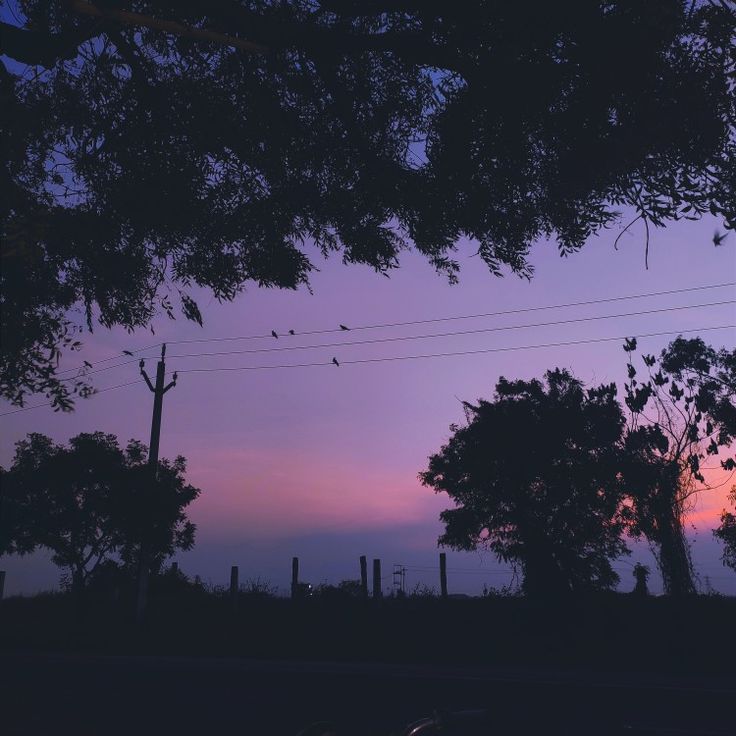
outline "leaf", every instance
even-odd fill
[[[197,304],[186,292],[179,291],[182,304],[182,311],[187,319],[193,321],[202,326],[203,320],[201,313]]]

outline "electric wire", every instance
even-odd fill
[[[736,286],[735,281],[650,292],[574,302],[513,309],[492,312],[397,322],[351,326],[351,331],[408,326],[448,321],[500,316],[547,310],[616,302],[626,300],[695,292]],[[169,341],[168,345],[248,340],[272,339],[271,333],[251,335],[197,338]],[[325,334],[341,332],[341,328],[331,328],[302,331],[296,334],[299,336]],[[135,355],[157,348],[159,344],[154,344],[128,351]],[[123,352],[94,362],[96,366],[123,357]],[[75,368],[64,369],[60,375],[84,369],[83,365]]]
[[[714,302],[676,306],[622,313],[581,317],[542,322],[461,330],[437,333],[403,336],[384,337],[375,339],[357,340],[315,344],[253,349],[172,354],[167,356],[169,360],[193,357],[220,357],[224,356],[284,352],[300,350],[311,350],[324,348],[345,347],[462,336],[564,325],[655,314],[726,305],[736,303],[736,299]],[[133,359],[94,370],[84,372],[79,375],[60,379],[63,383],[136,363],[140,359]]]
[[[357,359],[340,361],[340,365],[350,365],[400,361],[494,353],[572,346],[624,340],[634,337],[640,339],[645,338],[730,329],[736,329],[736,323],[727,325],[708,326],[683,330],[653,332],[635,335],[624,335],[518,346],[500,347],[439,353]],[[253,366],[235,366],[204,368],[193,368],[178,370],[178,374],[210,372],[266,370],[328,366],[333,365],[332,361],[306,363]],[[0,417],[52,405],[53,401],[28,407],[23,407],[0,414]],[[96,391],[93,395],[135,384],[137,380]]]
[[[628,335],[555,342],[531,345],[515,346],[426,354],[357,359],[340,361],[340,366],[347,365],[385,362],[471,355],[569,346],[624,340],[634,337],[643,338],[674,335],[736,328],[736,324],[730,324],[681,330],[655,332],[636,335]],[[282,364],[255,366],[234,366],[206,368],[193,368],[177,370],[178,374],[206,372],[283,369],[325,366],[334,365],[331,361],[294,364]]]

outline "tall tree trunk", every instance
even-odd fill
[[[680,505],[677,498],[677,486],[669,485],[658,488],[658,502],[656,506],[656,521],[657,533],[655,541],[657,560],[663,580],[665,594],[673,596],[681,596],[690,595],[696,592],[688,542],[685,536]]]

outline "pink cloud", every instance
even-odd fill
[[[202,524],[214,524],[225,533],[241,530],[257,537],[308,531],[361,530],[420,522],[436,522],[439,511],[447,505],[447,500],[435,496],[430,490],[423,488],[410,472],[365,467],[333,457],[294,452],[284,453],[272,448],[208,450],[208,453],[191,464],[191,481],[204,490],[192,511],[193,518]]]

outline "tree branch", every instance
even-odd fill
[[[105,8],[100,8],[85,0],[73,0],[71,4],[74,11],[81,14],[115,21],[124,25],[144,27],[169,33],[183,37],[217,43],[253,53],[265,54],[268,50],[265,46],[227,34],[221,33],[207,29],[194,28],[178,21],[161,19],[128,11]]]

